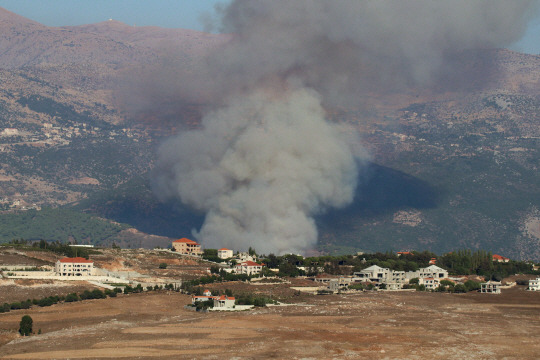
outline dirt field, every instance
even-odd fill
[[[110,299],[64,304],[0,314],[0,359],[101,359],[124,358],[129,359],[152,358],[175,359],[342,359],[537,359],[540,352],[540,293],[525,292],[524,287],[517,287],[496,295],[474,293],[464,294],[418,293],[414,292],[371,293],[306,297],[304,302],[292,306],[260,308],[253,311],[237,313],[196,313],[182,309],[190,300],[189,296],[176,293],[154,293],[125,295]],[[15,332],[23,314],[30,314],[34,321],[34,332],[41,328],[42,334],[21,338]]]

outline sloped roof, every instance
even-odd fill
[[[198,243],[192,240],[186,238],[183,238],[173,241],[173,243],[184,243],[196,245],[200,245]]]
[[[229,251],[231,250],[226,248],[222,248],[217,251]]]
[[[245,261],[243,262],[242,262],[238,265],[247,266],[262,266],[262,265],[252,261]]]
[[[363,271],[367,271],[378,270],[376,271],[383,270],[388,270],[387,268],[383,268],[377,265],[372,265],[362,270]]]
[[[70,258],[66,257],[59,260],[62,263],[93,263],[93,261],[85,259],[86,258],[78,257]]]

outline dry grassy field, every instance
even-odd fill
[[[351,295],[303,296],[300,303],[290,306],[270,307],[235,313],[198,313],[185,310],[182,306],[190,301],[190,297],[176,292],[121,295],[116,298],[59,304],[48,307],[14,311],[0,315],[0,358],[5,359],[109,359],[120,358],[133,359],[152,358],[175,359],[359,359],[538,359],[540,352],[540,293],[525,292],[524,287],[515,287],[497,295],[473,293],[455,294],[404,292],[374,292]],[[34,319],[34,331],[41,329],[41,334],[23,338],[17,335],[18,324],[23,314],[28,314]]]

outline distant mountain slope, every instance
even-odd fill
[[[333,210],[317,218],[320,247],[328,250],[353,249],[375,251],[412,249],[442,252],[462,248],[483,248],[509,257],[540,260],[540,57],[501,49],[462,52],[453,65],[463,70],[462,76],[449,76],[435,88],[410,88],[402,92],[366,94],[359,109],[327,109],[331,119],[356,127],[372,157],[372,163],[361,171],[361,180],[354,203],[346,209]],[[175,61],[188,66],[206,51],[227,41],[230,37],[186,30],[131,26],[114,21],[71,27],[47,27],[0,8],[0,177],[0,210],[8,212],[22,208],[63,205],[130,225],[148,233],[173,237],[187,235],[201,225],[202,216],[179,204],[160,204],[150,190],[147,174],[153,167],[155,148],[162,138],[185,127],[199,127],[198,104],[173,104],[162,113],[144,113],[141,122],[136,122],[120,107],[113,91],[126,69]],[[151,246],[152,239],[140,243]],[[152,122],[159,116],[158,126]]]
[[[16,68],[25,66],[46,65],[56,65],[78,63],[96,63],[120,66],[155,62],[159,57],[159,53],[169,48],[191,56],[198,56],[208,49],[228,39],[227,36],[209,34],[190,30],[176,29],[164,29],[156,27],[142,27],[130,26],[117,21],[108,21],[96,24],[78,26],[56,27],[49,27],[30,20],[0,8],[0,64],[0,68]]]

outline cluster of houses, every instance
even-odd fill
[[[403,285],[408,284],[411,279],[415,278],[419,278],[419,285],[425,285],[426,289],[435,289],[440,285],[440,281],[444,279],[448,279],[448,271],[435,265],[431,265],[425,268],[422,268],[416,271],[407,271],[409,272],[391,270],[387,268],[383,268],[376,265],[373,265],[359,272],[355,272],[354,275],[362,281],[366,281],[374,283],[382,283],[386,284],[387,288],[391,290],[395,290],[403,288]]]
[[[455,283],[464,280],[458,277],[450,277],[447,270],[433,264],[415,271],[397,271],[375,265],[370,266],[350,276],[340,276],[320,275],[313,278],[313,280],[326,285],[328,290],[335,292],[345,289],[355,283],[371,283],[379,288],[383,283],[387,290],[400,290],[413,279],[418,279],[418,284],[425,286],[426,290],[434,290],[440,286],[442,280],[449,280]],[[220,259],[229,260],[230,267],[223,270],[240,274],[255,275],[261,273],[265,265],[257,261],[257,256],[244,252],[240,252],[235,255],[232,249],[222,248],[216,253]],[[93,261],[80,257],[70,258],[66,257],[57,261],[54,268],[55,276],[65,277],[92,276],[96,275],[96,269]],[[187,238],[183,238],[172,242],[173,249],[180,254],[196,256],[202,256],[202,250],[200,244]],[[208,290],[203,295],[192,297],[193,304],[199,301],[214,300],[214,308],[229,308],[234,307],[234,298],[225,296],[213,296]],[[481,284],[481,293],[501,293],[501,282],[489,281]],[[532,291],[540,291],[540,277],[529,281],[528,289]],[[493,255],[493,261],[507,262],[508,259],[498,255]]]
[[[261,273],[264,265],[256,262],[257,258],[256,255],[251,255],[242,251],[235,256],[233,250],[225,248],[217,249],[217,255],[220,259],[227,260],[225,259],[235,260],[235,265],[230,269],[224,269],[225,271],[234,272],[237,274],[255,275]],[[197,256],[201,256],[203,252],[201,245],[194,241],[186,238],[182,238],[172,242],[172,249],[179,254]]]

